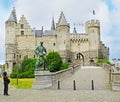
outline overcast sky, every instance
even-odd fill
[[[75,23],[76,25],[75,25],[78,32],[83,32],[84,30],[84,28],[80,26],[78,26],[78,24],[83,24],[87,21],[94,18],[100,20],[101,28],[101,41],[103,41],[106,46],[110,48],[110,59],[117,58],[117,59],[120,58],[120,33],[120,8],[119,3],[120,5],[120,0],[0,0],[0,63],[5,63],[5,22],[9,17],[11,11],[15,6],[18,22],[20,18],[23,14],[30,25],[32,29],[34,27],[37,29],[41,29],[41,26],[44,26],[44,29],[50,29],[53,15],[56,23],[57,23],[60,15],[60,12],[63,11],[67,21],[68,21],[69,24],[70,22],[71,30],[72,31]],[[95,10],[95,16],[93,16],[93,10]]]

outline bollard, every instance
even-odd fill
[[[76,84],[74,79],[73,84],[73,90],[76,90]]]
[[[58,90],[60,90],[60,81],[58,81]]]
[[[92,90],[94,90],[94,81],[92,79]]]

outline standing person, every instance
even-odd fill
[[[8,92],[8,85],[10,82],[10,80],[7,75],[7,72],[4,72],[3,74],[4,86],[4,95],[8,96],[9,95]]]

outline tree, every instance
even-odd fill
[[[34,77],[34,73],[35,67],[36,59],[28,58],[23,58],[25,59],[21,62],[20,66],[16,66],[14,67],[10,76],[12,78],[16,78],[17,74],[17,67],[18,69],[18,77],[21,78],[33,78]]]
[[[60,56],[58,52],[53,52],[55,51],[51,52],[46,56],[48,70],[51,72],[55,72],[60,70],[63,62],[62,63],[62,58]]]

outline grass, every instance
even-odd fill
[[[17,84],[17,80],[15,78],[13,79],[14,78],[10,79],[11,83],[10,81],[10,86],[21,89],[31,89],[32,87],[33,81],[34,83],[34,78],[26,78],[18,79],[18,86]]]

